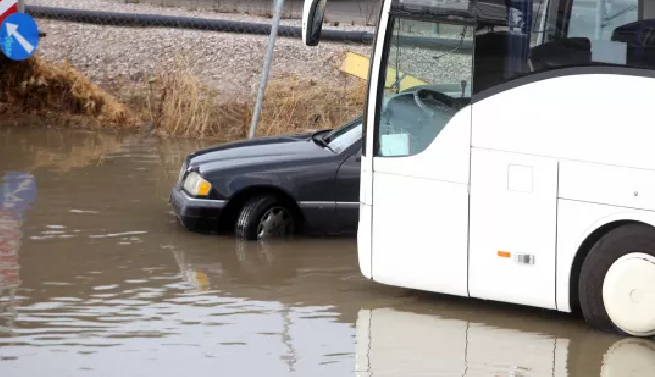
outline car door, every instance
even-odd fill
[[[335,217],[338,222],[337,226],[340,233],[355,234],[357,229],[359,208],[360,175],[361,153],[361,143],[357,142],[346,155],[347,156],[340,165],[337,174],[337,178],[336,209],[337,213]]]

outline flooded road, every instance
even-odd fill
[[[182,374],[245,376],[655,376],[655,342],[592,333],[579,317],[519,307],[414,292],[367,282],[359,273],[354,239],[299,240],[272,242],[243,242],[224,236],[193,234],[180,228],[166,201],[183,155],[204,145],[199,143],[55,130],[0,131],[0,177],[13,172],[32,174],[35,196],[19,195],[25,202],[23,219],[0,222],[0,305],[0,376],[178,376]]]

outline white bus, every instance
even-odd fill
[[[382,0],[370,63],[363,130],[361,167],[360,214],[357,237],[359,265],[364,276],[382,284],[572,312],[579,310],[594,329],[638,336],[655,336],[655,95],[655,0]],[[303,17],[303,41],[312,47],[318,43],[326,0],[306,0]]]

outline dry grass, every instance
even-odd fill
[[[305,130],[332,128],[338,126],[360,114],[363,110],[366,87],[364,81],[356,80],[354,84],[339,86],[328,81],[319,82],[312,80],[301,80],[291,76],[281,76],[276,78],[268,85],[262,111],[261,126],[261,134],[267,135],[284,133],[290,131],[307,131]]]
[[[209,89],[202,84],[198,77],[193,74],[187,63],[179,61],[176,67],[157,74],[146,111],[151,121],[154,132],[161,134],[218,139],[226,141],[246,138],[249,131],[255,100],[251,98],[221,98],[217,92]],[[261,116],[256,135],[273,135],[300,132],[317,129],[332,128],[352,119],[362,111],[365,92],[365,83],[359,80],[352,84],[342,86],[309,80],[302,80],[292,75],[281,75],[269,79],[263,103]]]
[[[117,128],[134,127],[138,120],[126,105],[120,102],[96,85],[67,62],[60,65],[55,65],[45,62],[40,57],[35,56],[24,62],[13,62],[0,55],[0,105],[0,113],[0,117],[6,118],[13,114],[33,115],[63,124],[87,127],[108,127]]]
[[[111,88],[116,92],[130,98],[125,101],[119,100],[91,82],[70,64],[54,65],[35,57],[24,63],[3,62],[3,68],[0,72],[0,112],[38,116],[66,126],[71,125],[87,128],[108,128],[139,129],[146,123],[154,134],[229,141],[246,138],[249,130],[255,99],[236,95],[228,98],[205,86],[192,71],[188,62],[178,58],[176,66],[163,69],[146,82],[140,84],[140,91],[127,96],[125,90]],[[351,119],[362,112],[366,84],[360,80],[349,83],[343,78],[327,78],[323,81],[303,80],[291,75],[272,77],[268,84],[257,132],[258,136],[304,132],[317,129],[333,128]]]

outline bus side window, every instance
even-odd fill
[[[641,11],[638,22],[628,23],[618,26],[614,29],[611,37],[613,41],[621,41],[627,43],[627,64],[633,66],[652,69],[655,68],[655,1],[649,0],[643,0]]]
[[[525,74],[529,74],[531,70],[529,63],[529,47],[542,39],[544,27],[542,21],[548,0],[511,0],[506,2],[507,25],[487,25],[478,29],[476,35],[474,66],[473,95],[505,83]]]
[[[567,36],[568,39],[579,37],[588,38],[590,42],[590,63],[606,63],[638,67],[655,68],[653,52],[655,45],[655,38],[647,38],[651,34],[655,35],[655,23],[653,19],[655,11],[652,1],[634,0],[623,0],[619,1],[601,0],[592,1],[584,0],[573,0]],[[643,1],[642,8],[639,1]]]
[[[655,68],[655,20],[652,19],[621,26],[615,29],[612,38],[613,41],[618,41],[626,43],[627,47],[626,65],[651,69]]]
[[[651,69],[655,68],[655,0],[526,0],[512,0],[507,3],[512,7],[506,14],[520,14],[515,18],[521,20],[518,26],[527,22],[530,26],[530,36],[522,28],[497,26],[481,28],[476,34],[474,85],[472,93],[476,94],[519,77],[566,67],[582,67],[597,64],[607,64]],[[516,21],[507,19],[509,25]],[[527,12],[531,5],[533,13]],[[525,53],[529,43],[529,54]]]

